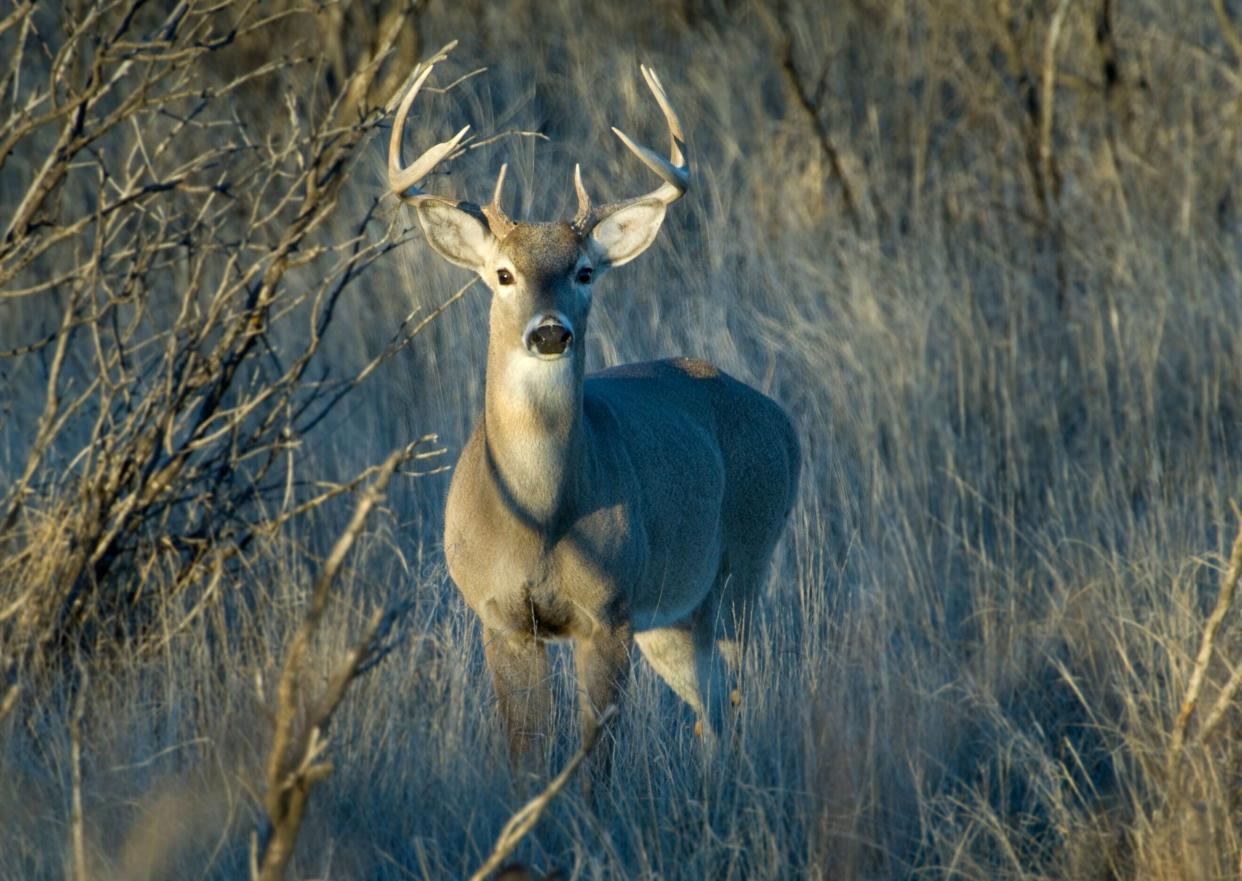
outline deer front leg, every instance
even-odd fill
[[[485,659],[492,676],[500,713],[506,727],[511,763],[515,769],[541,771],[543,767],[544,748],[551,708],[551,699],[546,648],[529,633],[503,633],[485,629]]]
[[[575,665],[579,688],[579,702],[583,743],[587,743],[596,733],[599,715],[611,704],[616,704],[629,667],[631,635],[628,628],[623,627],[610,631],[601,628],[575,643]],[[589,790],[592,780],[604,780],[611,771],[611,744],[596,744],[589,761],[590,773],[583,778],[584,786]]]

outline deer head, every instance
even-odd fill
[[[685,193],[690,176],[681,125],[656,74],[643,65],[642,72],[666,119],[671,135],[670,155],[667,160],[613,127],[616,137],[663,180],[659,187],[645,195],[602,205],[593,205],[582,182],[580,165],[575,167],[574,184],[580,206],[573,220],[537,223],[512,221],[501,204],[507,165],[501,167],[490,202],[483,205],[424,192],[418,185],[436,166],[462,144],[470,126],[463,127],[453,138],[432,146],[406,167],[400,157],[404,126],[415,97],[437,63],[445,57],[452,44],[419,69],[397,112],[389,145],[388,172],[391,190],[400,198],[413,204],[430,245],[445,259],[475,271],[493,293],[491,332],[494,340],[541,361],[557,361],[572,353],[585,332],[593,285],[604,273],[637,257],[655,240],[668,206]]]

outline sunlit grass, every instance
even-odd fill
[[[481,131],[544,130],[550,141],[511,135],[468,155],[437,187],[484,199],[500,161],[509,161],[514,217],[545,219],[571,211],[574,160],[597,199],[638,191],[648,181],[607,131],[611,123],[661,146],[637,61],[657,68],[688,129],[695,180],[650,252],[600,285],[589,331],[593,366],[679,354],[703,356],[782,401],[798,421],[805,453],[801,494],[775,562],[744,674],[734,737],[714,760],[704,760],[689,712],[637,657],[612,736],[616,772],[596,811],[570,786],[516,853],[524,863],[571,878],[721,878],[1188,879],[1233,877],[1242,845],[1236,710],[1202,741],[1192,733],[1170,779],[1169,740],[1236,526],[1242,404],[1237,70],[1209,4],[1179,11],[1155,2],[1113,10],[1121,83],[1105,93],[1095,8],[1071,6],[1058,56],[1053,217],[1040,219],[1025,81],[1039,82],[1051,3],[1016,3],[1009,18],[984,2],[807,6],[782,22],[761,3],[669,3],[648,9],[517,3],[431,5],[418,21],[424,48],[460,36],[447,77],[490,67],[421,110],[412,137],[425,146],[468,121]],[[525,794],[509,777],[475,622],[445,576],[438,542],[444,475],[395,482],[342,578],[340,606],[316,646],[313,669],[328,671],[376,604],[409,598],[408,643],[353,689],[330,730],[333,775],[316,790],[294,868],[296,878],[467,878]],[[258,821],[272,677],[305,604],[317,557],[349,513],[341,503],[248,546],[218,601],[158,649],[93,670],[83,721],[83,809],[88,863],[97,878],[246,877],[250,833]],[[302,480],[343,480],[429,430],[457,448],[480,407],[488,302],[477,287],[357,388],[332,419],[302,440]],[[71,875],[69,695],[61,686],[29,689],[0,728],[0,879]],[[341,301],[321,361],[344,376],[381,350],[411,308],[431,309],[467,281],[414,236]],[[5,480],[18,472],[44,397],[34,357],[6,371],[0,463]],[[798,70],[813,84],[827,71],[820,110],[859,206],[856,224],[845,215],[840,186],[779,63],[780,32],[791,34]],[[1205,709],[1230,679],[1240,650],[1235,612],[1225,619],[1204,687]],[[556,649],[558,761],[577,747],[569,656]],[[57,313],[54,301],[0,302],[4,339]],[[358,172],[342,198],[361,207],[381,189],[379,138],[371,174]],[[186,619],[193,596],[161,608],[170,627]],[[6,191],[23,171],[4,167]]]

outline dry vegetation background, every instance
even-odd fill
[[[608,280],[595,301],[594,364],[680,354],[703,355],[782,400],[800,423],[806,459],[801,497],[767,591],[734,748],[705,765],[686,709],[639,663],[613,734],[616,773],[595,814],[570,786],[517,851],[524,863],[571,878],[1198,879],[1238,877],[1242,847],[1242,721],[1233,699],[1242,678],[1242,641],[1226,578],[1242,464],[1242,192],[1242,7],[1230,0],[944,0],[553,2],[5,2],[0,33],[0,878],[278,878],[290,819],[311,796],[290,874],[318,878],[467,878],[523,798],[506,771],[474,622],[445,578],[438,543],[444,474],[480,406],[487,306],[481,290],[435,257],[383,188],[384,109],[417,59],[458,37],[437,85],[489,68],[420,103],[412,129],[424,147],[469,121],[482,136],[433,187],[483,198],[501,161],[510,161],[515,217],[553,218],[570,211],[574,160],[601,198],[649,188],[647,174],[611,140],[609,123],[661,145],[660,120],[636,73],[640,59],[659,70],[688,129],[696,180],[649,254]],[[556,666],[565,731],[573,698],[563,657]]]

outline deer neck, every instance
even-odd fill
[[[571,510],[586,472],[582,408],[584,369],[584,354],[581,345],[575,345],[570,355],[557,361],[543,361],[518,348],[497,343],[494,337],[489,343],[483,430],[490,467],[499,493],[513,515],[540,532],[554,528],[558,519]]]

